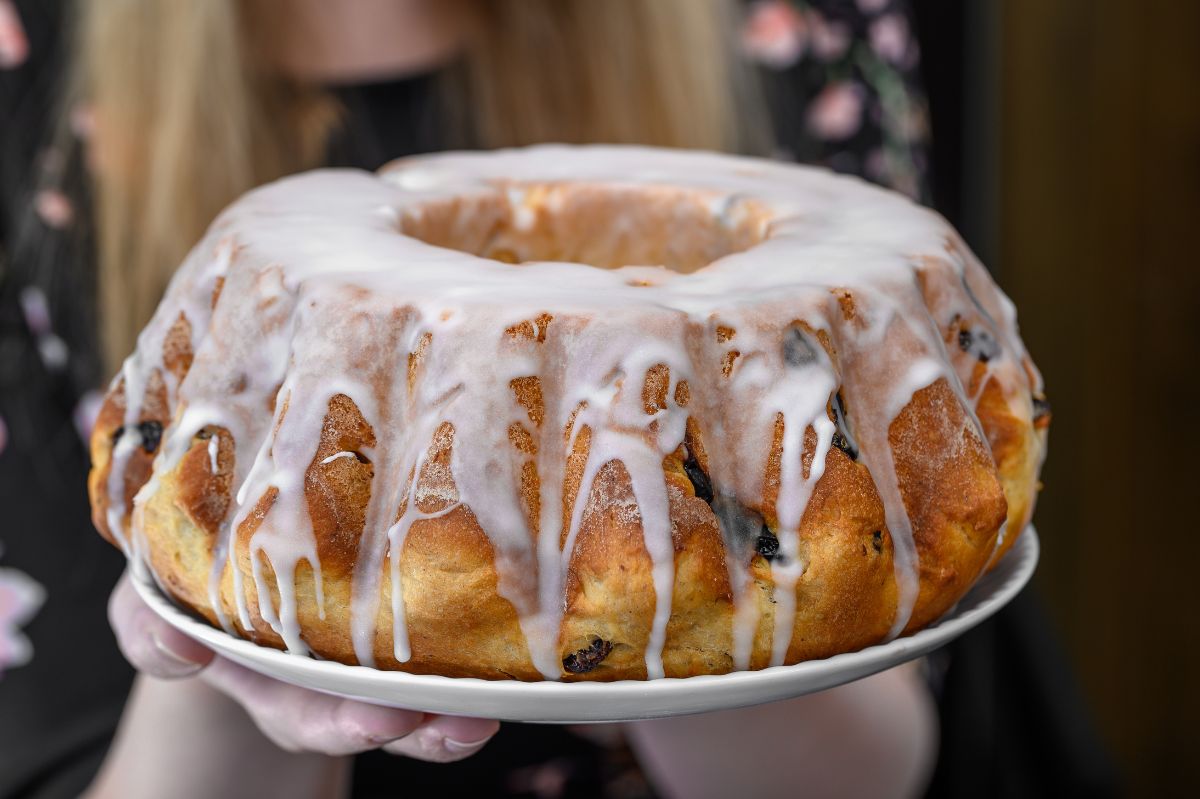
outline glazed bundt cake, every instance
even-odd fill
[[[714,154],[634,148],[545,146],[492,153],[454,153],[399,161],[376,174],[338,170],[307,173],[254,190],[224,212],[190,254],[109,391],[92,438],[91,496],[98,529],[150,572],[174,599],[230,633],[261,644],[375,668],[494,679],[615,680],[721,673],[822,658],[917,630],[938,619],[1013,543],[1031,516],[1049,421],[1040,378],[1017,335],[1013,307],[945,220],[895,194],[821,170]]]

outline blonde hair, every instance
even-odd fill
[[[263,36],[238,0],[176,3],[163,0],[107,0],[80,3],[80,48],[72,94],[88,103],[98,123],[89,156],[94,177],[100,324],[104,358],[111,369],[128,353],[179,262],[221,208],[251,187],[318,164],[339,115],[335,102],[316,87],[305,87],[261,68],[254,56]],[[460,66],[445,83],[448,106],[460,122],[471,120],[467,138],[485,147],[523,145],[542,141],[639,143],[712,149],[762,149],[754,113],[734,105],[755,94],[745,84],[732,53],[733,13],[729,0],[493,0],[479,3]]]

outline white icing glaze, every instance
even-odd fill
[[[818,170],[711,154],[631,148],[547,146],[494,153],[455,153],[397,162],[377,176],[351,171],[319,171],[277,182],[249,194],[221,215],[184,264],[124,369],[125,427],[114,448],[107,522],[132,559],[142,556],[127,534],[122,475],[140,439],[136,424],[168,331],[181,313],[190,321],[195,361],[179,386],[161,369],[174,419],[165,432],[152,479],[135,497],[132,528],[159,475],[175,467],[202,427],[220,426],[233,446],[234,507],[218,531],[208,596],[223,627],[234,630],[222,606],[222,577],[229,569],[238,625],[249,631],[253,623],[243,571],[250,568],[259,614],[295,654],[308,652],[298,622],[294,578],[301,561],[312,567],[317,605],[323,615],[321,566],[303,489],[306,472],[357,453],[343,451],[315,460],[329,399],[342,393],[354,401],[378,439],[359,454],[372,460],[375,475],[353,578],[351,636],[359,662],[373,665],[382,579],[390,580],[393,654],[402,662],[411,657],[399,560],[412,526],[467,507],[493,544],[500,594],[516,608],[534,665],[548,678],[558,679],[565,576],[589,505],[613,501],[591,492],[605,465],[621,462],[635,502],[621,511],[640,521],[657,596],[645,658],[648,676],[661,677],[675,570],[664,457],[680,447],[689,415],[698,423],[710,466],[735,600],[734,666],[747,669],[759,615],[747,595],[751,523],[740,508],[759,502],[777,417],[783,420],[781,471],[774,510],[780,555],[771,564],[776,604],[770,663],[784,663],[795,622],[795,587],[806,571],[799,531],[837,429],[826,410],[835,392],[845,395],[854,442],[879,489],[893,546],[900,599],[893,636],[908,623],[917,594],[917,554],[888,439],[888,427],[917,391],[944,377],[963,403],[970,433],[982,436],[973,412],[984,382],[967,398],[962,386],[979,360],[979,351],[945,346],[941,332],[955,317],[984,328],[996,349],[985,368],[1011,405],[1031,416],[1030,391],[1042,388],[1018,338],[1012,306],[942,218],[894,194]],[[761,242],[688,275],[649,265],[607,269],[557,261],[511,265],[433,246],[397,232],[404,219],[422,219],[429,204],[452,198],[501,198],[516,230],[538,223],[527,186],[562,182],[695,190],[724,229],[742,224],[749,200],[767,211]],[[591,437],[580,490],[568,519],[561,513],[567,454],[585,426]],[[422,480],[432,440],[446,422],[454,428],[449,480]],[[519,498],[521,468],[532,458],[540,481],[540,517],[532,529]],[[642,403],[643,376],[659,363],[669,368],[668,401],[650,414]],[[538,376],[545,416],[536,426],[513,394],[512,380]],[[545,312],[554,319],[533,338],[506,336],[504,331]],[[524,425],[536,442],[536,455],[521,454],[507,439],[513,424]],[[953,270],[953,280],[927,281],[925,297],[915,275],[921,270]],[[420,377],[408,382],[408,355],[421,350]],[[854,319],[841,313],[835,291],[854,297]],[[686,409],[672,399],[681,379],[692,388]],[[216,474],[220,442],[208,440],[209,465]],[[807,430],[816,434],[808,468],[803,467]],[[732,339],[713,335],[719,325],[737,331]],[[220,302],[211,305],[217,279],[224,280]],[[255,512],[269,493],[269,511]]]
[[[219,444],[219,439],[217,435],[213,435],[209,440],[207,447],[207,453],[209,458],[210,470],[211,474],[216,475],[219,470],[218,464]]]

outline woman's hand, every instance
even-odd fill
[[[110,599],[109,616],[119,644],[127,659],[141,672],[163,679],[198,677],[242,707],[265,737],[285,751],[345,755],[380,748],[388,752],[433,762],[452,762],[476,753],[500,727],[494,720],[432,715],[416,711],[384,707],[322,694],[268,678],[220,657],[164,622],[138,597],[126,573],[119,582]]]

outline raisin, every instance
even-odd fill
[[[1000,354],[1000,348],[994,337],[988,331],[977,328],[973,331],[963,327],[958,334],[958,344],[961,350],[975,355],[981,362],[986,363]]]
[[[844,402],[840,390],[834,394],[832,405],[835,418],[836,429],[834,434],[832,444],[853,460],[858,460],[859,450],[855,441],[850,433],[845,410]]]
[[[756,541],[756,551],[769,561],[773,560],[779,554],[779,541],[772,531],[764,524],[761,532]]]
[[[749,560],[753,553],[757,539],[764,526],[764,520],[758,513],[742,505],[733,497],[727,494],[716,495],[712,505],[726,549],[742,562]]]
[[[877,553],[882,553],[883,548],[882,537],[882,532],[879,530],[875,530],[872,535],[872,546]]]
[[[120,440],[123,435],[125,430],[124,426],[118,426],[112,433],[111,439],[114,446]]]
[[[1035,423],[1051,416],[1051,406],[1048,400],[1043,397],[1033,397],[1032,401],[1033,409],[1033,420]]]
[[[687,456],[683,462],[683,467],[688,478],[692,484],[696,496],[711,505],[714,498],[713,488],[710,478],[697,461],[694,454],[688,449]]]
[[[141,438],[141,445],[145,452],[152,454],[156,451],[160,443],[163,429],[162,423],[156,420],[148,420],[139,423],[137,428]]]
[[[852,459],[856,459],[857,455],[845,437],[840,431],[835,431],[833,438],[833,444],[840,450]]]
[[[793,367],[801,367],[813,363],[817,357],[816,350],[801,330],[797,327],[792,327],[785,333],[783,345],[783,357],[786,364]]]
[[[584,674],[593,670],[610,654],[613,648],[613,643],[596,637],[589,646],[565,657],[562,662],[565,670],[573,674]]]

